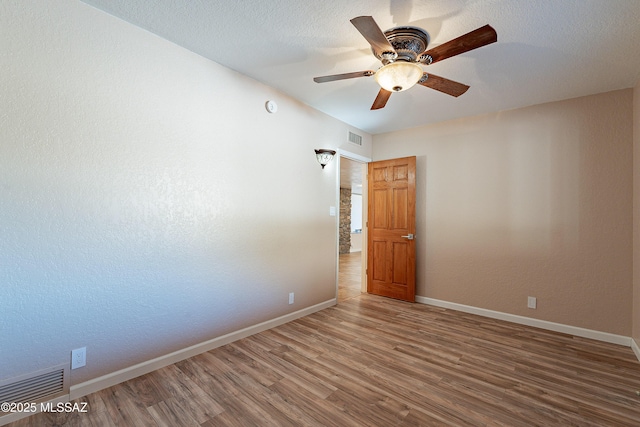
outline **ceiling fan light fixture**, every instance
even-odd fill
[[[418,64],[404,61],[396,61],[386,65],[377,70],[374,77],[379,85],[384,89],[391,92],[398,92],[406,90],[414,86],[423,76],[423,70]]]

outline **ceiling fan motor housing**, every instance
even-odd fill
[[[402,26],[400,27],[395,27],[384,32],[385,36],[393,47],[397,54],[396,58],[390,60],[386,52],[379,52],[373,51],[374,55],[385,65],[394,60],[400,60],[410,62],[417,62],[421,54],[427,49],[430,39],[428,33],[421,28],[409,26]]]

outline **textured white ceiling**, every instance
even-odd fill
[[[309,0],[83,0],[89,4],[132,23],[225,66],[256,79],[353,126],[374,134],[457,118],[626,88],[634,86],[640,77],[640,0],[327,0],[323,1]],[[361,78],[318,84],[311,78],[323,75],[375,69],[380,65],[371,52],[369,44],[348,20],[360,15],[372,15],[383,31],[400,24],[422,27],[431,35],[431,48],[486,24],[493,26],[498,33],[498,42],[426,67],[426,71],[472,86],[458,99],[421,86],[393,95],[383,110],[369,111],[379,88],[373,78]]]

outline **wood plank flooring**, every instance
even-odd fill
[[[362,273],[361,258],[361,252],[353,252],[351,253],[339,255],[338,294],[338,303],[354,297],[360,296],[361,292]]]
[[[88,414],[39,414],[17,422],[11,426],[406,426],[640,426],[640,399],[635,392],[640,389],[640,365],[630,348],[575,337],[426,305],[406,303],[366,294],[344,300],[336,306],[219,348],[79,399],[88,403]]]

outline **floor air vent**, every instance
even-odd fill
[[[354,144],[361,146],[362,146],[362,136],[361,136],[349,131],[349,141]]]
[[[30,403],[48,400],[60,396],[69,392],[67,369],[66,365],[56,366],[45,370],[0,382],[0,402],[28,402]]]

